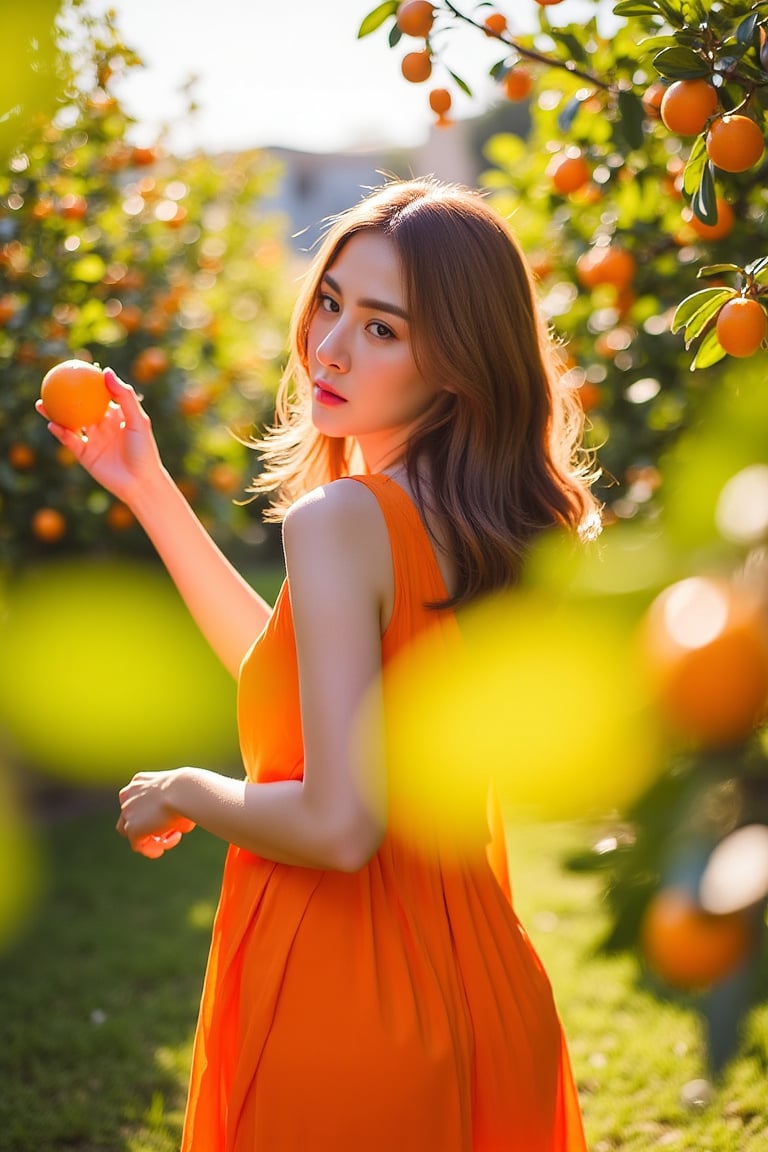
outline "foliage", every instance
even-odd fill
[[[683,577],[707,571],[740,579],[747,573],[765,596],[763,553],[768,527],[765,493],[755,485],[764,475],[768,418],[762,316],[768,302],[768,220],[764,187],[768,164],[762,144],[768,106],[768,5],[747,0],[622,0],[580,24],[557,22],[558,8],[528,3],[526,17],[538,11],[538,30],[516,34],[521,5],[435,0],[433,21],[424,42],[400,35],[396,3],[380,4],[363,19],[359,36],[388,29],[389,47],[421,45],[431,56],[430,82],[472,94],[476,77],[456,73],[450,51],[457,28],[472,28],[499,48],[489,73],[498,86],[500,104],[528,92],[529,128],[492,137],[485,148],[489,167],[480,180],[502,212],[509,215],[539,283],[544,310],[562,341],[566,379],[578,389],[603,473],[608,529],[598,561],[555,554],[553,564],[534,557],[532,579],[613,610],[618,605],[639,623],[657,594]],[[635,806],[601,833],[593,850],[573,855],[572,865],[601,873],[611,920],[603,941],[607,950],[640,949],[643,917],[655,893],[678,882],[697,898],[706,864],[730,833],[751,821],[768,827],[768,757],[759,728],[723,749],[668,733],[664,772]],[[753,949],[738,972],[705,989],[700,1004],[707,1025],[711,1068],[720,1072],[738,1044],[740,1023],[755,995],[755,965],[765,925],[766,884],[747,911],[755,924]],[[740,297],[758,305],[729,311],[728,348],[721,343],[723,308]],[[740,881],[733,881],[733,905],[739,906]],[[594,771],[621,771],[620,766],[595,764]],[[712,142],[726,133],[728,148]],[[752,324],[739,332],[742,315]]]
[[[4,389],[0,423],[0,562],[19,564],[61,550],[144,550],[147,542],[127,511],[98,489],[53,441],[33,407],[43,374],[53,363],[75,356],[111,366],[143,392],[166,463],[201,516],[216,527],[224,544],[255,530],[256,519],[233,503],[248,482],[249,453],[227,429],[245,435],[270,416],[288,310],[282,223],[259,210],[278,173],[266,153],[174,158],[164,155],[161,139],[140,147],[131,143],[132,122],[111,89],[122,68],[140,66],[109,18],[80,17],[80,43],[67,47],[77,83],[58,104],[54,117],[38,116],[0,170],[0,365]]]

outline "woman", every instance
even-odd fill
[[[526,264],[504,220],[474,192],[425,180],[388,183],[335,221],[308,272],[293,318],[290,360],[279,399],[277,425],[260,445],[266,464],[253,489],[274,493],[274,517],[282,519],[287,579],[272,610],[233,569],[203,530],[159,460],[147,417],[132,389],[107,373],[115,408],[82,438],[54,425],[52,432],[104,486],[129,505],[147,532],[203,632],[238,683],[238,714],[245,782],[193,767],[137,775],[121,792],[118,829],[140,853],[160,855],[197,824],[230,844],[204,983],[182,1149],[198,1152],[287,1152],[294,1149],[423,1152],[577,1152],[585,1146],[578,1101],[548,980],[511,906],[498,820],[490,852],[453,849],[443,838],[416,844],[398,825],[396,798],[388,795],[384,747],[386,670],[426,630],[449,646],[457,639],[457,609],[518,580],[527,547],[537,533],[559,525],[577,532],[596,512],[578,452],[579,421],[560,378]],[[354,737],[365,704],[365,740]]]

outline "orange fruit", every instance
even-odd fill
[[[726,302],[718,313],[716,324],[717,337],[724,350],[730,355],[736,357],[749,357],[758,350],[768,334],[768,320],[764,309],[756,299],[739,296]]]
[[[428,0],[404,0],[398,7],[396,15],[396,24],[402,33],[415,37],[428,37],[434,21],[434,12],[432,3]]]
[[[149,166],[155,163],[158,158],[158,154],[156,149],[150,146],[134,146],[131,153],[131,162],[134,166],[143,167]]]
[[[709,157],[714,165],[724,171],[736,173],[748,170],[758,163],[762,157],[765,149],[765,141],[763,132],[756,122],[747,116],[735,114],[720,116],[712,122],[706,137],[706,149]]]
[[[666,128],[677,135],[686,136],[698,135],[702,131],[717,108],[718,97],[715,89],[708,81],[701,79],[675,81],[667,88],[660,102],[660,117]]]
[[[67,525],[65,518],[58,510],[48,507],[44,507],[37,510],[32,518],[31,527],[34,536],[41,541],[48,543],[55,543],[62,539],[66,533]]]
[[[212,465],[208,471],[207,476],[208,481],[213,488],[224,494],[232,493],[241,485],[241,477],[235,468],[223,460]]]
[[[535,0],[539,5],[544,7],[549,6],[553,6],[558,4],[562,2],[562,0]]]
[[[9,446],[8,453],[8,458],[9,462],[14,469],[18,471],[26,471],[34,467],[36,460],[36,455],[33,449],[27,443],[18,441],[13,443]]]
[[[671,886],[660,890],[650,899],[641,922],[641,946],[648,966],[671,987],[690,990],[706,988],[732,973],[749,953],[753,940],[749,922],[743,913],[710,914],[701,909],[687,891],[679,887]]]
[[[581,255],[576,262],[576,272],[582,284],[589,289],[605,284],[611,285],[620,291],[626,289],[634,278],[636,270],[636,260],[632,253],[616,245],[595,246]]]
[[[504,34],[507,28],[507,19],[501,12],[492,12],[484,19],[483,26],[487,35],[498,37]]]
[[[121,310],[116,317],[117,322],[121,325],[128,334],[136,331],[141,327],[143,316],[142,310],[138,306],[127,304],[122,306]]]
[[[554,156],[547,167],[547,173],[556,191],[562,195],[568,195],[583,187],[590,178],[590,169],[580,150],[572,147]]]
[[[653,600],[640,627],[641,651],[653,682],[659,713],[673,731],[696,746],[708,748],[728,747],[748,738],[764,714],[768,700],[768,630],[762,606],[753,592],[723,579],[690,576],[667,587]]]
[[[72,359],[55,365],[47,372],[42,382],[40,394],[46,414],[50,420],[71,429],[77,430],[100,422],[107,412],[111,398],[104,381],[103,371],[99,366],[82,360]]]
[[[514,102],[526,99],[531,93],[533,86],[533,79],[530,73],[525,68],[518,65],[507,72],[502,81],[502,85],[507,99]]]
[[[73,193],[66,193],[59,201],[59,214],[66,219],[81,219],[86,215],[88,208],[87,201],[84,196]]]
[[[406,80],[412,83],[420,83],[425,81],[430,77],[432,70],[431,55],[429,51],[425,50],[407,53],[401,62],[401,68],[402,74]]]
[[[138,353],[131,366],[131,371],[135,381],[141,384],[150,383],[157,377],[166,372],[170,364],[170,359],[165,350],[157,346],[149,346]]]
[[[682,217],[685,223],[701,238],[712,241],[722,239],[729,235],[735,222],[735,215],[729,202],[721,197],[716,197],[717,209],[717,221],[712,224],[707,224],[699,219],[688,206],[682,210]]]
[[[118,501],[111,504],[107,510],[106,515],[106,520],[110,528],[117,532],[124,531],[133,526],[136,522],[135,516],[127,505]]]
[[[18,310],[19,306],[17,298],[11,294],[5,294],[0,297],[0,326],[5,326],[15,315]]]
[[[452,101],[450,92],[444,88],[435,88],[429,94],[429,103],[432,110],[437,116],[445,116],[451,107]]]
[[[668,87],[662,81],[655,81],[646,88],[641,98],[642,107],[647,117],[657,120],[660,119],[660,107],[662,99]]]

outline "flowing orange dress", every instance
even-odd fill
[[[401,837],[391,819],[380,849],[359,872],[347,873],[278,864],[234,846],[228,849],[197,1028],[181,1152],[586,1152],[580,1109],[563,1034],[547,976],[510,903],[504,847],[498,829],[489,850],[461,860],[420,851]],[[242,753],[249,780],[301,779],[303,765],[298,680],[289,586],[283,586],[268,624],[243,662],[239,681],[238,714]],[[395,582],[395,608],[382,640],[383,667],[426,628],[457,629],[456,616],[423,606],[445,596],[445,588],[427,532],[409,495],[387,476],[355,477],[376,496],[389,529]]]

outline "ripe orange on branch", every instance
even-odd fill
[[[582,254],[576,262],[576,270],[578,278],[585,287],[591,289],[604,284],[611,285],[620,291],[627,288],[634,278],[636,270],[636,261],[634,255],[627,250],[616,245],[594,246]]]
[[[717,915],[703,911],[683,888],[669,887],[658,891],[647,906],[641,925],[641,946],[648,965],[659,977],[672,987],[690,990],[705,989],[730,974],[745,959],[752,945],[752,936],[748,920],[742,912],[736,912]]]
[[[434,9],[430,0],[405,0],[399,5],[396,15],[396,24],[402,33],[410,36],[426,38],[431,30],[434,20]]]
[[[749,357],[758,350],[768,334],[768,319],[762,305],[753,298],[739,296],[727,301],[720,310],[717,317],[716,326],[717,337],[723,349],[730,355],[737,357]]]
[[[584,186],[590,178],[590,169],[580,150],[575,148],[571,148],[554,156],[547,167],[547,173],[556,191],[563,195],[567,195],[578,190]]]
[[[748,738],[765,713],[768,702],[768,627],[762,606],[752,590],[722,579],[692,576],[672,584],[661,592],[649,607],[641,629],[641,647],[651,677],[654,682],[657,706],[672,730],[698,747],[713,748],[728,747]]]
[[[521,66],[517,65],[508,71],[501,82],[507,99],[513,102],[522,101],[529,96],[533,88],[533,79],[529,71]]]
[[[713,224],[708,224],[698,218],[690,207],[685,207],[682,212],[683,220],[699,238],[710,240],[720,240],[729,235],[735,222],[735,215],[730,203],[723,198],[718,196],[716,200],[717,210],[717,219]]]
[[[748,170],[758,163],[762,157],[765,149],[765,141],[763,132],[756,122],[749,117],[738,114],[727,114],[713,121],[706,135],[706,151],[713,164],[725,172],[736,173]]]
[[[401,65],[401,72],[405,79],[412,83],[420,83],[425,81],[430,77],[432,70],[431,54],[427,49],[408,53],[403,58]]]
[[[705,127],[707,122],[717,109],[718,97],[715,88],[705,80],[701,79],[675,81],[667,88],[660,101],[660,117],[666,128],[677,135],[686,136],[698,135]]]
[[[40,395],[46,413],[50,420],[71,429],[77,430],[100,422],[106,414],[111,398],[106,386],[102,369],[97,365],[78,359],[71,359],[53,366],[46,374],[42,382]]]
[[[437,116],[445,116],[451,107],[452,101],[450,92],[444,88],[435,88],[429,94],[429,103],[432,110]]]

